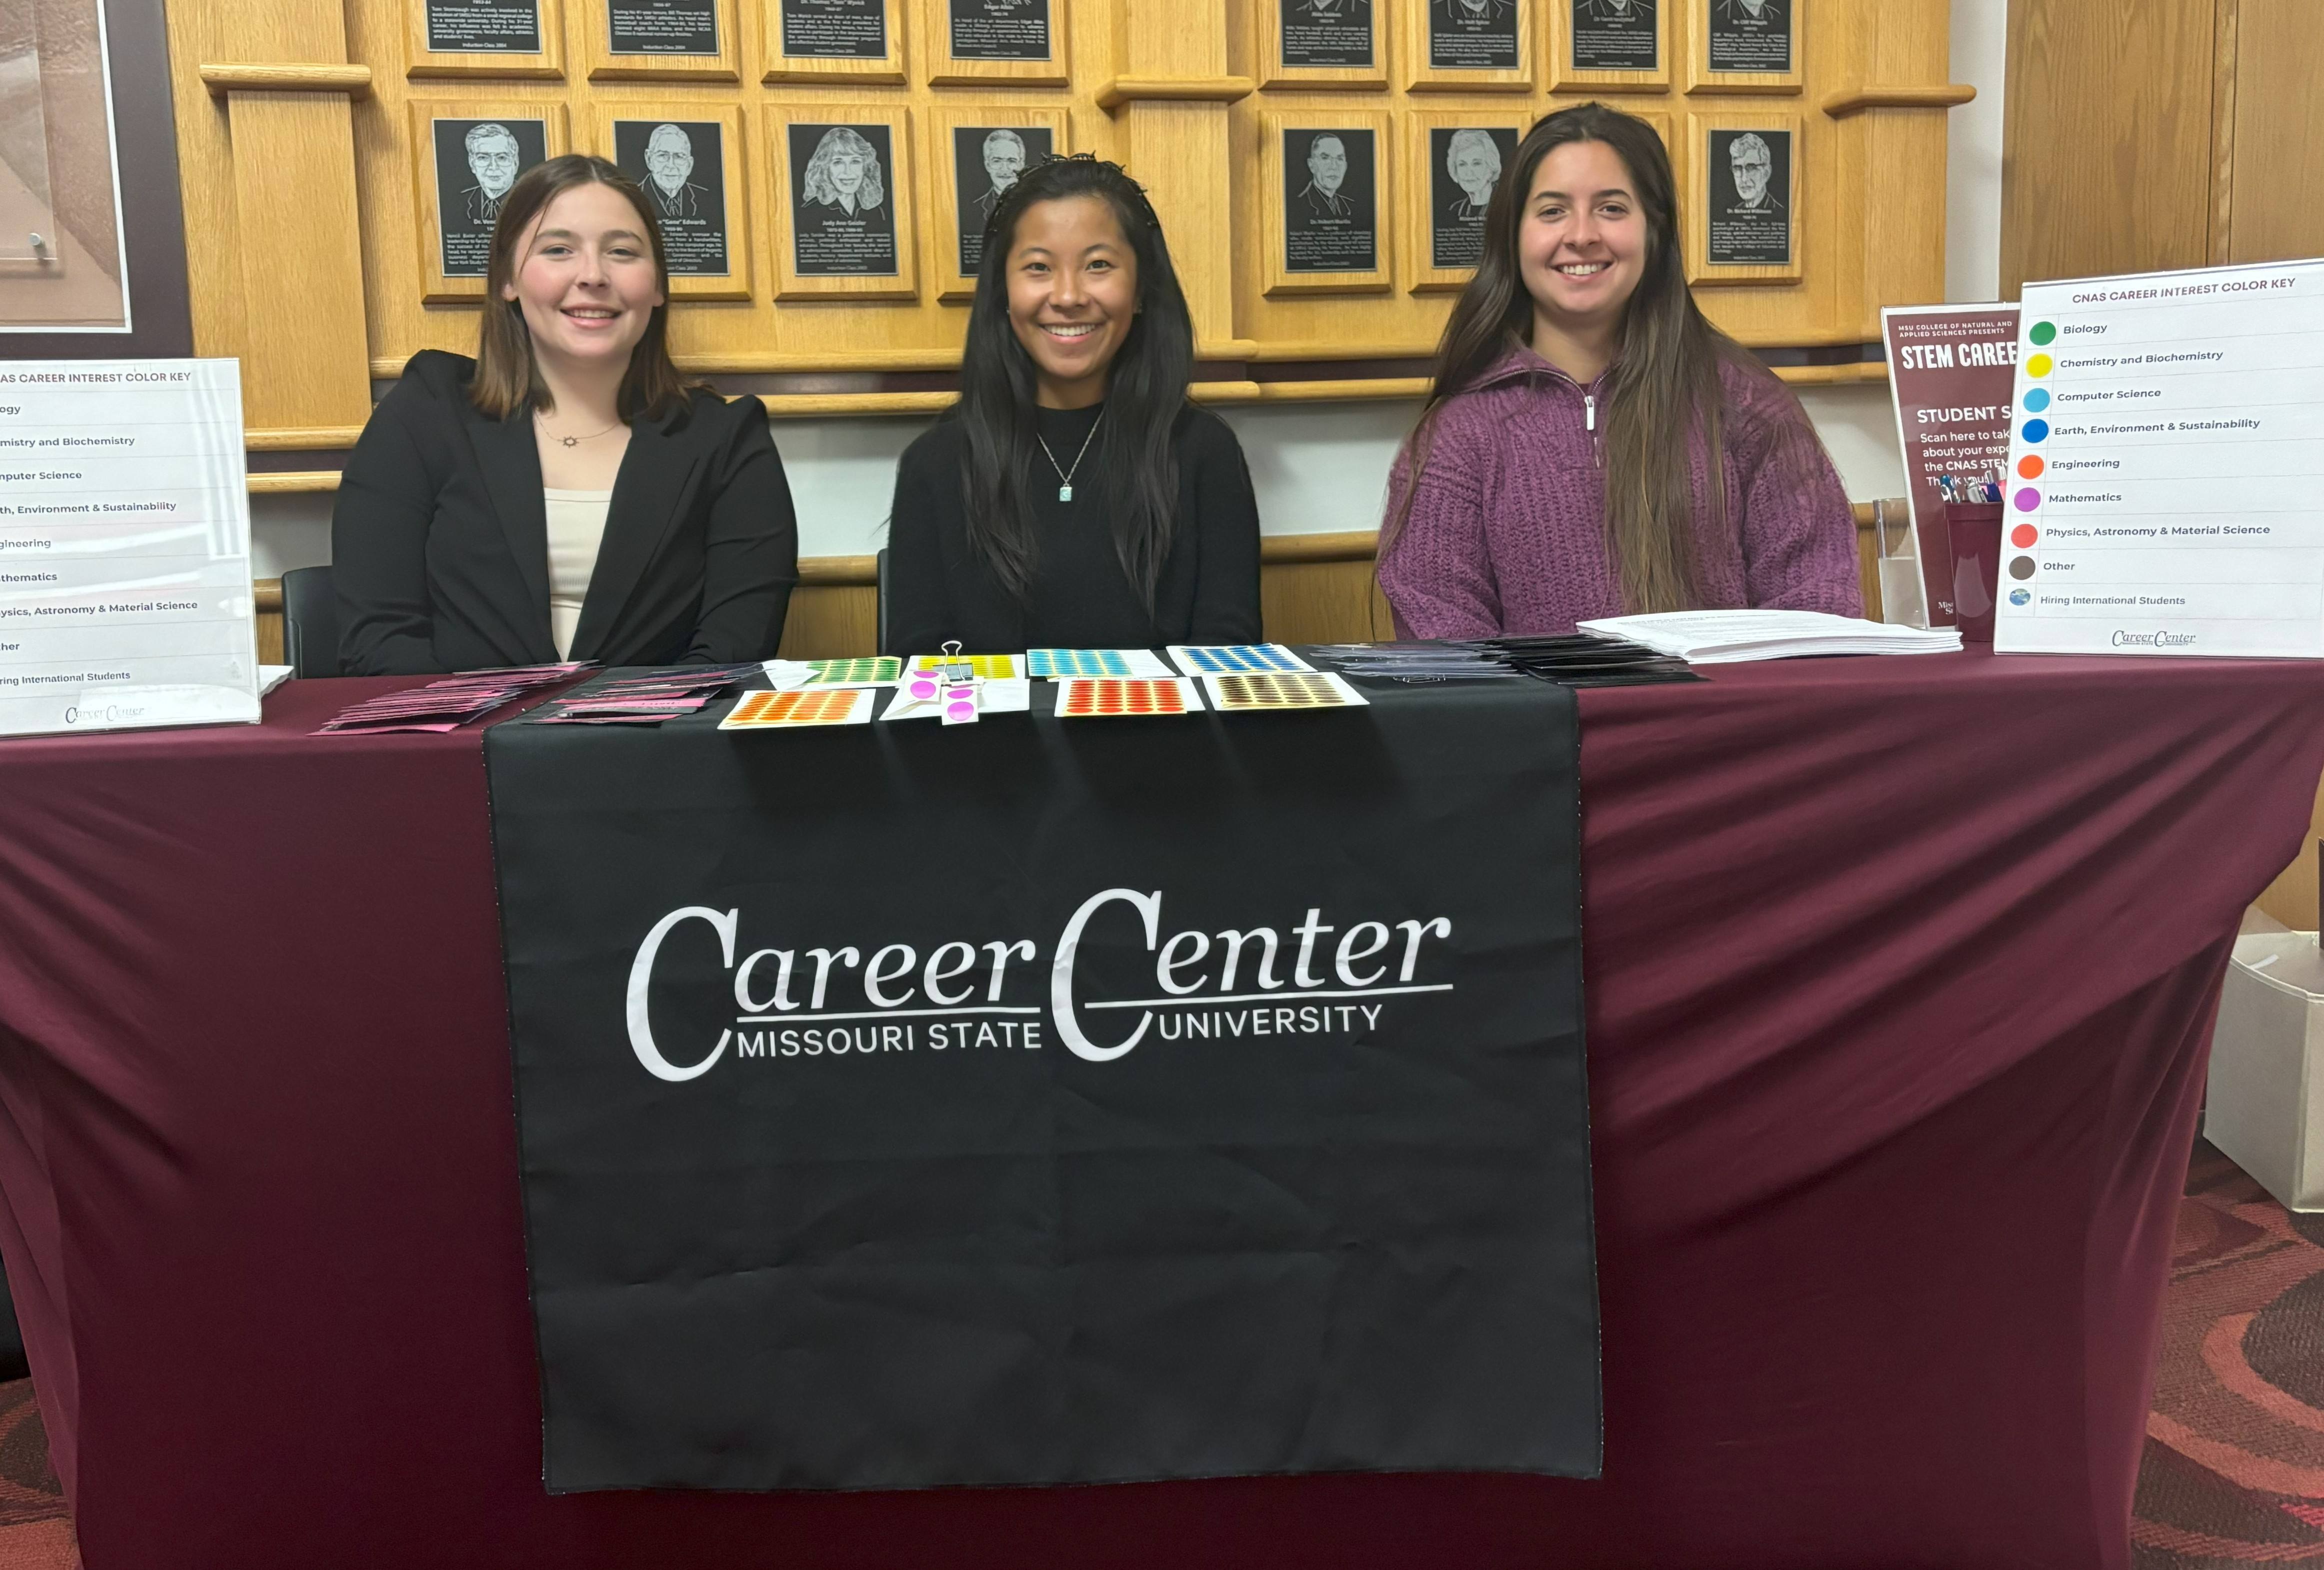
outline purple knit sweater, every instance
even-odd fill
[[[1408,637],[1449,638],[1571,632],[1578,620],[1624,613],[1618,572],[1609,556],[1603,523],[1605,487],[1593,422],[1602,419],[1605,376],[1586,390],[1527,347],[1515,347],[1476,386],[1442,405],[1424,472],[1405,526],[1379,565],[1379,583]],[[1704,608],[1766,607],[1862,615],[1854,522],[1842,486],[1796,403],[1774,378],[1731,365],[1721,370],[1728,404],[1723,434],[1727,527],[1714,530],[1707,505],[1696,511],[1698,581]],[[1408,454],[1398,458],[1388,486],[1391,519],[1407,485]],[[1695,495],[1705,496],[1706,458],[1698,443],[1692,469]]]

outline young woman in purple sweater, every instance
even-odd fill
[[[1672,167],[1658,137],[1643,120],[1592,103],[1544,117],[1522,141],[1489,206],[1482,262],[1448,320],[1432,393],[1392,472],[1379,555],[1379,580],[1404,636],[1449,638],[1569,632],[1581,619],[1712,607],[1775,607],[1861,615],[1853,517],[1831,463],[1796,398],[1698,309],[1683,277]]]

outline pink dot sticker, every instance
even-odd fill
[[[2030,512],[2040,506],[2042,500],[2041,493],[2031,486],[2021,490],[2015,494],[2015,503],[2019,510]]]

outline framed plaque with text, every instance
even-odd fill
[[[918,293],[913,221],[908,111],[900,106],[871,106],[819,103],[789,106],[768,115],[779,298],[911,298]]]
[[[1398,14],[1404,20],[1406,32],[1399,46],[1404,83],[1410,91],[1530,91],[1534,84],[1535,0],[1406,0]]]
[[[483,298],[491,238],[506,193],[522,170],[567,151],[566,110],[562,105],[414,99],[408,106],[413,161],[413,190],[423,300],[429,303],[455,303]]]
[[[921,0],[924,36],[930,52],[928,80],[936,85],[973,85],[997,80],[1026,85],[1066,85],[1070,77],[1066,29],[1068,5],[1063,0]]]
[[[1803,169],[1801,116],[1788,114],[1724,113],[1690,116],[1688,199],[1682,216],[1690,283],[1797,281],[1802,275],[1799,223]]]
[[[452,78],[484,75],[505,78],[555,78],[562,76],[562,22],[559,0],[404,0],[408,19],[406,75],[414,78]]]
[[[1401,206],[1404,285],[1412,294],[1453,291],[1466,286],[1482,252],[1486,208],[1527,125],[1527,116],[1477,111],[1414,112],[1405,116],[1406,166],[1399,189],[1406,194]]]
[[[1801,55],[1803,9],[1810,0],[1685,0],[1691,8],[1692,34],[1688,63],[1687,92],[1796,94],[1802,90],[1803,77]]]
[[[652,206],[668,261],[671,298],[745,299],[752,297],[751,245],[740,106],[673,103],[597,106],[595,148],[639,184]]]
[[[592,79],[733,81],[739,79],[739,52],[733,0],[573,0],[594,12],[590,28]]]
[[[1387,216],[1393,212],[1388,117],[1383,113],[1315,111],[1262,115],[1260,197],[1265,250],[1262,261],[1263,289],[1269,296],[1384,291],[1391,286],[1390,236],[1383,230]]]
[[[1056,106],[984,106],[923,111],[927,140],[925,165],[935,197],[930,226],[931,269],[942,300],[964,301],[972,298],[982,257],[985,225],[1002,197],[1025,170],[1047,158],[1071,151],[1068,111]]]
[[[761,28],[765,58],[763,81],[827,81],[838,78],[868,83],[901,83],[905,80],[903,0],[761,0]]]
[[[1665,91],[1670,83],[1668,13],[1687,0],[1544,0],[1551,11],[1551,90],[1617,93]]]
[[[1388,83],[1387,62],[1388,41],[1381,9],[1393,0],[1254,0],[1253,12],[1260,25],[1257,51],[1261,87],[1324,89],[1385,89]]]

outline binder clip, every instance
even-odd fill
[[[937,659],[924,669],[916,670],[908,677],[904,691],[914,702],[936,702],[942,724],[974,723],[979,717],[978,682],[973,665],[961,655],[961,645],[957,640],[945,642]]]

